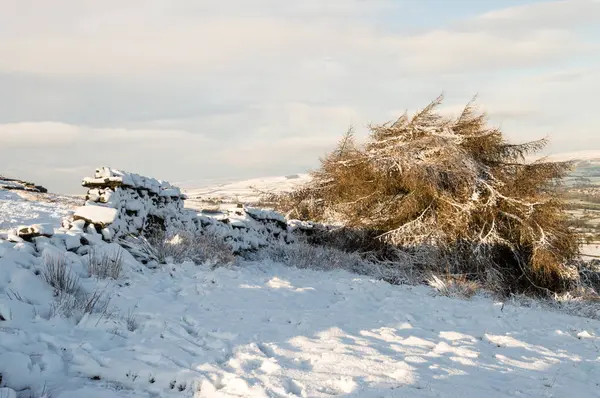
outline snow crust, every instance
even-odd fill
[[[45,384],[55,398],[84,397],[294,397],[494,397],[597,396],[600,365],[600,322],[532,309],[504,306],[482,298],[469,302],[434,296],[428,287],[398,287],[343,272],[321,272],[293,269],[276,263],[245,263],[238,267],[213,269],[188,263],[172,269],[149,270],[127,256],[125,279],[108,285],[116,313],[111,316],[89,315],[78,320],[48,316],[53,296],[52,289],[33,273],[41,260],[18,245],[5,247],[0,265],[0,312],[7,320],[0,323],[0,372],[10,389],[41,391]],[[82,274],[84,287],[90,291],[104,284]],[[84,269],[77,257],[70,257],[73,272]],[[27,303],[8,298],[10,291],[18,292]],[[136,330],[128,330],[128,317],[135,316]]]

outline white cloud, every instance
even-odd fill
[[[197,131],[176,130],[156,127],[138,128],[99,128],[47,122],[33,123],[20,123],[0,125],[0,146],[3,150],[3,159],[10,172],[21,177],[45,183],[52,189],[67,192],[76,192],[79,179],[91,173],[96,167],[107,165],[169,180],[193,180],[203,176],[220,177],[231,177],[231,170],[235,170],[238,175],[247,177],[268,172],[273,167],[289,173],[315,166],[319,156],[326,152],[348,125],[348,120],[357,117],[351,110],[338,107],[312,107],[306,104],[292,103],[260,108],[259,120],[265,120],[264,125],[251,131],[238,130],[235,138],[223,135],[208,136]]]
[[[78,127],[68,125],[63,123],[53,122],[34,123],[30,122],[23,122],[19,123],[0,125],[0,148],[7,149],[18,147],[28,148],[33,147],[42,147],[61,146],[73,144],[80,136]]]
[[[317,159],[352,124],[363,134],[367,123],[391,120],[404,110],[420,108],[443,91],[447,94],[446,110],[457,109],[477,93],[494,123],[501,125],[512,140],[527,140],[549,135],[557,148],[574,149],[600,145],[594,102],[600,83],[597,66],[600,61],[600,2],[577,0],[539,3],[497,10],[473,17],[450,20],[416,28],[410,10],[416,2],[391,0],[310,0],[292,3],[275,0],[242,1],[170,0],[93,1],[59,0],[53,2],[0,0],[0,149],[14,174],[38,173],[30,178],[69,191],[77,182],[60,178],[105,164],[174,180],[289,173],[317,164]],[[452,3],[436,2],[442,9]],[[432,7],[420,1],[419,7]]]
[[[486,13],[473,20],[472,25],[478,28],[496,30],[510,28],[507,33],[515,33],[515,29],[519,31],[543,28],[560,29],[565,29],[597,24],[600,20],[600,2],[595,0],[564,0],[560,1],[555,1],[527,4],[520,6],[501,9]]]
[[[228,1],[226,7],[213,2],[182,1],[178,7],[165,0],[150,3],[136,1],[125,4],[113,2],[89,2],[87,7],[78,6],[72,1],[53,2],[48,12],[60,25],[37,24],[43,10],[33,13],[14,2],[3,0],[3,8],[10,7],[0,18],[0,22],[10,23],[11,16],[32,29],[19,35],[0,33],[0,70],[7,72],[17,71],[43,75],[150,76],[171,73],[191,75],[232,69],[238,71],[248,66],[258,65],[270,69],[283,63],[332,58],[335,63],[354,58],[363,66],[376,65],[399,68],[405,73],[446,72],[454,70],[536,65],[555,57],[587,50],[586,46],[566,28],[600,22],[599,3],[580,0],[520,7],[493,12],[451,29],[430,31],[409,36],[399,36],[355,17],[368,13],[385,12],[391,2],[380,2],[382,8],[374,7],[371,2],[356,1],[326,3],[313,1],[287,9],[272,1],[262,1],[249,7],[246,2]]]

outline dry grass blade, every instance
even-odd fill
[[[106,250],[99,250],[93,247],[92,247],[87,257],[87,266],[89,274],[98,278],[103,279],[111,278],[117,280],[121,276],[123,268],[123,254],[121,250],[110,252]]]
[[[58,255],[50,255],[48,254],[44,256],[44,268],[42,271],[42,276],[47,283],[55,289],[59,293],[64,293],[75,296],[81,293],[81,289],[79,281],[79,277],[67,268],[66,260],[64,256]]]

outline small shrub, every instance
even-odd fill
[[[99,250],[93,247],[92,247],[87,257],[87,266],[89,274],[100,279],[106,279],[110,278],[117,280],[121,275],[123,268],[123,254],[121,249],[114,252],[109,252],[105,250]]]
[[[350,253],[331,247],[315,245],[303,242],[292,244],[280,245],[266,249],[257,257],[261,259],[267,258],[295,268],[327,271],[342,270],[367,276],[386,281],[392,284],[415,284],[421,281],[420,275],[412,267],[390,262],[380,261],[376,259],[367,259],[357,253]]]
[[[58,315],[62,315],[68,318],[81,316],[85,314],[107,314],[110,301],[110,296],[105,293],[107,289],[102,289],[98,288],[91,293],[87,292],[81,288],[79,278],[71,271],[67,269],[64,258],[52,256],[45,259],[46,266],[41,273],[43,277],[55,290],[55,299],[50,308],[49,318]],[[17,299],[23,299],[19,297],[13,296]]]
[[[85,314],[92,314],[97,313],[106,314],[109,308],[110,300],[111,299],[105,292],[105,290],[100,290],[98,287],[93,293],[84,295],[80,300],[81,304],[81,311]]]
[[[42,276],[47,283],[54,288],[57,295],[66,294],[75,296],[81,293],[79,277],[67,268],[65,257],[60,255],[48,255],[47,253],[44,257],[44,268],[42,271]]]
[[[210,233],[206,232],[203,235],[194,235],[194,242],[195,250],[198,250],[204,254],[205,261],[209,261],[213,266],[228,265],[235,263],[236,257],[231,247],[224,242],[222,238]]]
[[[109,312],[110,298],[103,290],[97,289],[92,293],[90,294],[82,292],[76,296],[64,293],[59,294],[51,306],[50,313],[50,317],[61,315],[70,318],[74,317],[79,318],[85,314],[100,314],[103,316]]]
[[[139,328],[139,323],[135,314],[133,310],[129,310],[125,319],[127,328],[128,331],[133,332]]]
[[[205,231],[203,234],[184,231],[175,231],[170,233],[160,232],[156,232],[148,237],[143,245],[146,252],[163,264],[168,262],[181,263],[184,261],[189,260],[198,264],[208,262],[214,265],[224,265],[233,263],[235,260],[235,256],[231,247],[224,242],[223,239]]]
[[[480,284],[475,281],[471,281],[462,276],[456,277],[448,276],[442,277],[435,275],[431,275],[427,280],[428,285],[435,289],[439,294],[447,297],[470,298],[476,295],[481,288]]]
[[[55,300],[50,309],[50,316],[54,316],[60,314],[67,317],[80,316],[84,314],[92,314],[96,313],[105,314],[108,310],[110,297],[106,297],[104,290],[97,289],[91,293],[85,292],[81,287],[79,277],[67,268],[65,257],[57,255],[45,255],[44,260],[45,265],[41,274],[48,284],[54,288],[55,292]]]
[[[575,264],[579,278],[579,285],[578,287],[580,291],[586,292],[585,294],[589,296],[596,297],[596,299],[600,299],[600,260],[593,260],[589,261],[581,261]]]

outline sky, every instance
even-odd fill
[[[306,0],[299,2],[275,0],[127,0],[0,0],[0,174],[31,180],[61,193],[81,193],[80,180],[101,166],[109,166],[193,187],[211,180],[272,176],[300,173],[318,166],[318,161],[351,125],[364,137],[369,123],[382,123],[423,107],[441,93],[446,95],[442,111],[453,114],[474,96],[493,124],[501,127],[509,139],[518,142],[547,137],[551,142],[547,153],[600,149],[600,124],[596,118],[600,88],[600,0],[535,1],[495,0]]]

